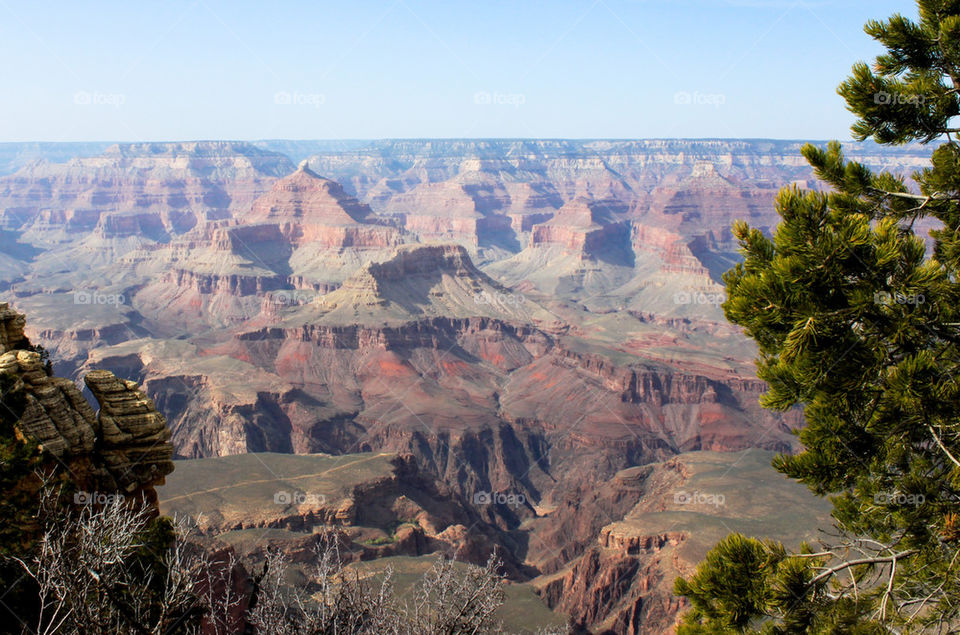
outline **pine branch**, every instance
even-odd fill
[[[950,451],[944,444],[931,425],[927,423],[927,427],[937,444],[940,448],[957,467],[960,467],[960,462]]]
[[[852,567],[871,564],[893,563],[900,559],[917,553],[918,549],[910,549],[892,555],[887,557],[874,557],[864,558],[848,561],[827,569],[813,578],[808,584],[808,588],[833,575],[838,572]]]

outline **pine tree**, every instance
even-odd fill
[[[917,142],[934,145],[930,166],[914,174],[912,188],[902,176],[875,172],[844,158],[840,143],[802,149],[818,178],[830,186],[826,193],[784,189],[775,203],[782,220],[771,238],[739,221],[733,228],[745,260],[725,275],[728,297],[723,311],[759,345],[758,374],[770,387],[760,403],[779,412],[802,406],[806,423],[798,432],[804,451],[775,459],[775,468],[832,500],[836,537],[815,553],[808,546],[790,554],[780,545],[735,535],[716,546],[689,580],[678,580],[675,591],[693,604],[679,633],[748,632],[820,633],[957,632],[960,627],[960,332],[960,147],[951,121],[960,113],[960,0],[919,0],[919,20],[897,16],[867,23],[865,31],[887,49],[872,65],[858,64],[839,90],[857,119],[853,137],[890,145]],[[929,254],[917,222],[937,225]]]

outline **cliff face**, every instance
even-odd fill
[[[550,606],[598,632],[607,629],[627,635],[667,632],[685,605],[683,600],[672,595],[670,586],[677,573],[677,549],[688,537],[680,526],[668,526],[665,531],[614,530],[610,523],[628,516],[636,508],[656,510],[668,506],[671,494],[689,479],[690,473],[682,462],[674,459],[670,462],[623,470],[607,483],[582,493],[583,501],[571,495],[545,518],[536,519],[532,530],[542,547],[536,551],[544,575],[535,582],[540,594]]]
[[[93,371],[86,375],[85,382],[101,409],[96,414],[71,380],[47,375],[42,364],[40,354],[29,349],[29,341],[22,335],[26,317],[11,310],[7,304],[0,304],[0,373],[12,377],[26,398],[26,409],[16,427],[23,435],[40,443],[41,447],[67,466],[79,487],[145,497],[154,503],[156,499],[155,487],[173,470],[172,455],[173,451],[165,419],[134,382],[124,381],[107,371]]]
[[[625,235],[626,226],[617,216],[617,211],[624,212],[623,206],[583,198],[579,198],[561,207],[551,219],[533,226],[530,245],[534,247],[552,243],[559,244],[570,250],[587,256],[596,257],[602,255],[603,251],[623,247],[622,239]]]
[[[770,452],[754,450],[737,453],[694,452],[682,454],[661,463],[626,469],[585,496],[579,516],[566,504],[551,510],[547,517],[534,520],[531,528],[548,559],[546,574],[534,582],[549,606],[565,612],[595,632],[612,632],[630,635],[670,632],[687,603],[671,593],[678,576],[689,576],[708,550],[720,539],[733,531],[770,537],[794,548],[818,535],[818,528],[829,522],[830,504],[772,469]],[[566,547],[565,539],[583,547],[558,557],[557,549]],[[570,524],[578,516],[593,519],[590,527]]]
[[[638,223],[633,223],[631,229],[631,244],[636,253],[652,253],[659,257],[661,261],[660,270],[665,272],[682,273],[705,277],[709,276],[709,272],[694,254],[689,244],[694,241],[688,240],[677,234],[663,229]]]
[[[115,145],[96,157],[75,158],[63,164],[40,161],[27,166],[13,175],[0,178],[0,223],[40,240],[63,242],[94,225],[103,239],[145,231],[148,236],[160,238],[183,233],[208,220],[229,217],[232,211],[246,207],[277,178],[294,168],[286,157],[241,143],[221,142],[192,142],[186,143]]]
[[[541,592],[548,605],[573,616],[582,623],[588,625],[600,625],[617,634],[628,635],[669,632],[679,613],[686,606],[683,600],[672,595],[663,587],[664,573],[662,568],[669,560],[670,554],[662,549],[663,545],[677,546],[682,537],[665,535],[645,538],[650,546],[643,552],[632,554],[616,551],[607,552],[599,548],[591,548],[565,574],[546,585]]]
[[[414,557],[432,553],[456,553],[464,560],[481,565],[495,548],[507,564],[505,572],[514,578],[527,576],[527,569],[517,557],[520,551],[509,533],[485,522],[477,511],[446,486],[421,470],[412,456],[381,453],[293,456],[266,454],[256,457],[245,455],[178,462],[178,470],[160,490],[161,512],[196,517],[202,531],[209,536],[254,529],[282,529],[273,545],[281,544],[296,559],[310,557],[309,547],[317,532],[335,528],[344,543],[343,553],[348,559],[363,560],[401,555]],[[250,544],[253,553],[263,553],[264,543]]]
[[[446,272],[455,277],[473,277],[489,279],[474,266],[467,253],[462,247],[454,245],[428,246],[411,249],[398,250],[396,256],[385,262],[371,263],[365,267],[365,271],[370,275],[374,284],[374,292],[380,293],[383,287],[402,280],[409,276]]]

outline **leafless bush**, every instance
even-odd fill
[[[249,623],[261,633],[280,633],[293,635],[319,633],[385,634],[398,633],[398,616],[393,605],[392,575],[389,569],[377,585],[361,580],[357,572],[349,573],[343,566],[337,538],[331,532],[321,535],[315,548],[316,557],[308,585],[296,587],[285,583],[288,566],[284,554],[278,550],[269,550],[258,580],[257,594],[249,616]]]
[[[275,550],[268,553],[260,579],[256,604],[250,614],[250,623],[261,633],[280,633],[294,635],[310,633],[344,633],[396,635],[453,635],[503,632],[495,614],[504,601],[503,578],[498,571],[502,563],[492,555],[484,568],[458,564],[441,556],[413,590],[414,600],[400,607],[391,583],[393,572],[389,569],[376,581],[362,580],[358,572],[343,567],[337,540],[328,534],[318,542],[310,586],[292,587],[284,583],[288,567],[284,554]]]
[[[405,611],[411,633],[422,633],[431,635],[502,632],[502,628],[496,618],[496,613],[504,601],[503,578],[499,572],[502,562],[492,553],[484,567],[469,567],[465,570],[460,570],[452,559],[440,556],[418,586],[414,603]]]
[[[61,510],[56,494],[50,490],[43,490],[40,508],[44,518],[43,531],[37,553],[31,562],[15,557],[27,573],[38,585],[40,606],[36,629],[37,634],[88,632],[93,633],[117,632],[130,619],[136,619],[137,608],[118,601],[120,595],[129,595],[130,582],[125,564],[140,546],[136,535],[150,517],[147,508],[129,508],[118,497],[99,509],[85,505],[76,515]]]
[[[492,555],[485,567],[463,565],[441,556],[410,592],[410,600],[402,603],[394,589],[392,571],[362,578],[359,569],[344,566],[338,537],[333,532],[321,535],[315,547],[315,558],[305,584],[289,584],[289,563],[281,550],[269,549],[260,572],[251,579],[229,548],[212,552],[191,539],[192,529],[185,520],[174,521],[168,540],[149,536],[154,511],[144,503],[132,504],[117,496],[102,505],[65,506],[58,494],[46,489],[40,505],[42,534],[33,556],[15,559],[36,584],[40,609],[23,632],[35,635],[184,634],[227,635],[245,631],[273,635],[453,635],[503,632],[495,615],[505,599],[499,559]]]
[[[226,611],[238,601],[235,597],[204,598],[204,584],[216,574],[206,551],[187,541],[188,529],[184,522],[174,522],[172,542],[153,553],[145,540],[153,509],[144,502],[131,502],[112,495],[104,505],[65,506],[56,489],[46,488],[41,491],[40,520],[42,531],[36,552],[29,558],[14,558],[36,584],[39,596],[39,611],[25,631],[39,635],[131,633],[146,634],[199,632],[200,618],[204,613],[215,614],[211,609]]]

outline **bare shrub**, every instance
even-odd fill
[[[316,559],[307,585],[291,586],[285,583],[288,566],[285,555],[277,549],[269,550],[257,583],[257,592],[249,617],[249,623],[261,633],[281,633],[295,635],[311,633],[329,633],[384,634],[399,633],[398,615],[393,604],[392,573],[388,570],[377,584],[361,580],[357,572],[349,572],[344,568],[337,538],[333,533],[323,533],[315,546]]]
[[[505,598],[499,559],[492,555],[484,567],[462,564],[441,556],[410,592],[410,600],[402,603],[394,590],[392,571],[363,578],[359,569],[344,566],[338,536],[332,532],[321,534],[315,546],[315,556],[305,584],[289,584],[290,565],[283,551],[269,548],[260,572],[251,578],[230,548],[213,551],[202,547],[186,520],[155,519],[153,509],[144,502],[132,503],[117,495],[101,505],[68,506],[54,489],[45,488],[40,502],[40,536],[33,554],[15,559],[37,587],[39,609],[22,632],[37,635],[189,634],[220,635],[248,632],[276,635],[338,634],[375,635],[459,635],[503,632],[496,615]]]
[[[504,601],[503,577],[499,572],[502,562],[492,553],[484,567],[469,566],[464,570],[456,566],[455,560],[440,556],[418,586],[414,602],[405,612],[410,633],[422,633],[431,635],[479,633],[502,633],[502,627],[496,618],[496,613]]]
[[[344,633],[396,635],[459,635],[503,632],[495,614],[504,601],[503,578],[499,571],[502,562],[492,555],[484,568],[461,564],[441,556],[413,589],[413,600],[400,606],[392,585],[392,570],[388,568],[381,577],[362,580],[358,571],[344,568],[337,539],[328,532],[316,544],[316,559],[309,584],[297,587],[285,584],[288,565],[285,556],[278,550],[269,551],[259,578],[256,602],[250,613],[250,624],[260,633],[280,633],[294,635],[310,633]]]
[[[209,609],[203,602],[198,584],[210,564],[208,553],[185,540],[186,526],[163,519],[153,522],[153,509],[144,502],[131,502],[114,495],[103,505],[66,506],[56,489],[45,488],[41,490],[40,525],[42,532],[35,552],[30,557],[14,558],[37,586],[39,598],[39,611],[23,631],[41,635],[130,633],[147,634],[199,632],[200,617]]]

